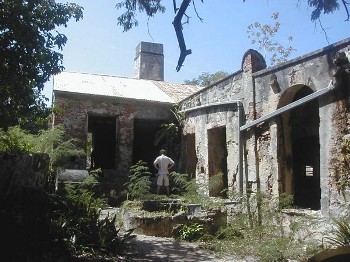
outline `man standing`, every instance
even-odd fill
[[[153,164],[156,169],[158,170],[157,185],[157,193],[158,195],[160,191],[160,187],[164,185],[166,189],[167,195],[169,195],[169,172],[168,170],[172,168],[175,164],[175,163],[171,158],[166,156],[166,150],[162,149],[160,151],[160,156],[158,156],[155,160]]]

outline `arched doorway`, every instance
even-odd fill
[[[320,168],[319,123],[319,102],[315,99],[291,110],[281,115],[279,123],[279,151],[278,151],[280,163],[279,167],[280,185],[280,193],[286,193],[294,196],[294,204],[299,207],[304,208],[310,208],[314,210],[320,209]],[[306,86],[299,85],[291,88],[282,96],[279,108],[297,100],[313,93],[312,89]]]

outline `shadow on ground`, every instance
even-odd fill
[[[127,257],[129,257],[123,261],[142,261],[146,262],[148,261],[157,262],[161,261],[164,262],[169,261],[173,262],[182,261],[190,262],[199,261],[203,262],[206,261],[229,261],[227,260],[221,259],[198,247],[195,244],[182,242],[169,238],[138,235],[137,237],[131,241]]]

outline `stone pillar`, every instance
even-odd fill
[[[252,121],[258,118],[259,114],[257,111],[257,103],[259,99],[256,98],[257,93],[258,93],[255,87],[255,81],[253,73],[266,68],[266,64],[264,59],[262,55],[258,52],[254,50],[250,49],[244,54],[242,61],[242,79],[244,88],[243,92],[244,94],[243,105],[245,112],[245,117],[247,122]],[[255,127],[251,128],[251,129],[244,131],[242,135],[244,142],[244,154],[243,158],[244,164],[244,178],[243,180],[244,184],[249,183],[252,187],[254,193],[260,185],[257,184],[259,175],[259,164],[257,160],[257,149],[255,133]]]

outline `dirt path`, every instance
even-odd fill
[[[128,261],[161,262],[205,262],[210,261],[223,262],[227,261],[234,262],[254,262],[255,260],[248,258],[244,260],[238,260],[231,258],[219,258],[212,254],[208,251],[200,248],[195,244],[185,242],[181,242],[172,238],[167,238],[141,235],[137,235],[137,237],[131,241],[129,253],[127,257],[121,261]]]
[[[132,239],[125,257],[119,257],[117,261],[130,262],[206,262],[212,261],[217,262],[256,262],[255,258],[249,257],[242,259],[236,259],[232,257],[226,258],[220,258],[211,253],[207,250],[202,249],[196,244],[187,242],[183,242],[170,238],[160,237],[141,235],[137,235],[136,238]],[[119,208],[109,208],[101,211],[101,217],[102,219],[109,215],[115,214],[119,212]]]

